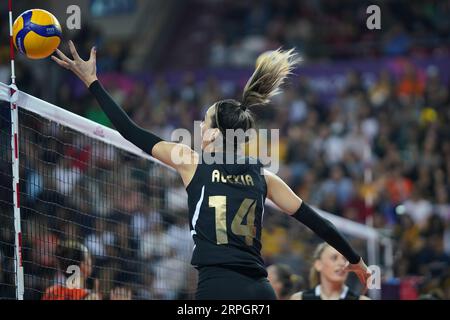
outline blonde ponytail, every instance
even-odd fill
[[[263,105],[269,103],[271,97],[281,92],[280,87],[284,81],[291,73],[300,60],[297,56],[293,49],[285,51],[279,49],[274,51],[268,51],[261,54],[256,61],[256,69],[244,88],[242,105],[246,107],[257,105]]]

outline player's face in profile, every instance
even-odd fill
[[[211,129],[212,125],[212,120],[214,115],[215,109],[215,105],[212,105],[207,111],[203,120],[200,125],[201,131],[202,145],[201,143],[202,149],[203,149],[215,140],[217,134],[218,129]]]
[[[321,273],[321,277],[325,277],[328,281],[336,283],[343,283],[347,280],[348,272],[344,271],[344,268],[347,261],[344,256],[337,251],[333,247],[328,246],[323,252],[319,260],[315,262],[315,269]]]

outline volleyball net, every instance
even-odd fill
[[[12,127],[10,87],[0,82],[0,168],[0,299],[19,299],[23,290],[23,299],[61,298],[64,293],[53,290],[59,286],[77,285],[79,294],[97,299],[192,299],[196,288],[196,270],[189,265],[193,244],[189,229],[186,192],[177,174],[127,141],[117,132],[18,90],[14,98],[17,105],[18,125],[16,138]],[[392,245],[374,229],[322,212],[329,219],[342,231],[358,242],[370,264],[378,264],[389,270],[392,258]],[[265,223],[286,224],[290,234],[301,236],[292,240],[293,249],[305,235],[310,235],[292,219],[280,222],[288,216],[275,214],[276,210],[269,203]],[[287,253],[288,257],[299,257],[301,263],[309,262],[312,251],[308,248],[300,253]],[[18,171],[13,166],[15,137],[18,143]],[[19,176],[19,193],[15,203],[13,182]],[[19,266],[23,266],[23,277],[20,271]]]
[[[193,246],[189,230],[185,191],[174,171],[153,159],[125,140],[115,131],[80,117],[29,95],[19,92],[18,100],[19,128],[18,132],[20,187],[20,205],[24,294],[24,299],[42,299],[54,285],[67,285],[66,280],[75,272],[66,273],[68,266],[80,266],[81,289],[86,289],[104,299],[130,297],[136,299],[166,299],[189,298],[195,284],[194,274],[188,264]],[[0,202],[2,270],[1,282],[3,297],[15,298],[16,277],[14,263],[14,210],[12,174],[11,127],[9,103],[3,103],[1,117],[1,159],[2,177]],[[71,249],[76,244],[85,245],[93,262],[90,269],[86,256],[77,256]],[[8,92],[8,87],[2,86],[2,99]]]

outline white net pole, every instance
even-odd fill
[[[16,102],[17,94],[17,88],[15,84],[15,69],[14,58],[13,35],[13,31],[12,0],[8,0],[9,12],[10,42],[11,74],[11,86],[9,90],[11,111],[11,136],[12,164],[12,170],[13,176],[12,183],[14,210],[15,245],[15,271],[16,293],[16,298],[19,300],[23,300],[24,290],[24,278],[22,254],[22,234],[21,223],[19,178],[19,139],[18,110]]]

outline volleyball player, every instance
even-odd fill
[[[314,253],[314,261],[310,271],[310,289],[305,291],[294,294],[291,298],[291,300],[368,300],[369,298],[363,295],[359,295],[351,290],[345,285],[348,275],[348,273],[345,268],[347,262],[344,256],[342,255],[327,243],[321,243],[316,249]]]
[[[275,293],[278,300],[288,300],[291,298],[292,294],[299,290],[303,287],[303,279],[299,276],[293,273],[292,269],[288,265],[282,264],[273,264],[267,267],[268,279]]]
[[[369,275],[366,265],[345,239],[329,221],[324,219],[302,200],[276,175],[264,169],[259,161],[255,164],[250,164],[250,159],[245,158],[245,164],[235,164],[241,156],[237,151],[235,141],[226,141],[226,129],[241,129],[246,131],[254,127],[255,123],[251,109],[268,104],[272,96],[279,93],[281,85],[296,65],[294,50],[285,51],[277,50],[261,56],[257,62],[256,69],[244,89],[241,102],[234,100],[222,100],[215,103],[208,109],[201,124],[202,142],[202,150],[199,154],[186,145],[165,141],[154,134],[137,126],[115,102],[98,81],[96,73],[96,49],[92,48],[89,61],[85,61],[80,58],[73,43],[70,40],[69,45],[73,59],[69,59],[65,54],[57,50],[58,57],[51,57],[57,64],[73,72],[82,80],[121,135],[141,149],[176,170],[180,175],[188,194],[188,203],[191,232],[195,245],[191,263],[199,270],[199,276],[196,299],[277,299],[267,277],[267,273],[260,253],[261,245],[260,239],[265,198],[269,198],[285,212],[304,224],[344,255],[349,262],[347,269],[355,272],[364,284]],[[211,156],[227,158],[230,153],[234,160],[234,164],[217,162],[209,165],[201,159]],[[184,161],[171,157],[175,153],[180,155]],[[226,147],[230,145],[234,146],[231,151]]]

